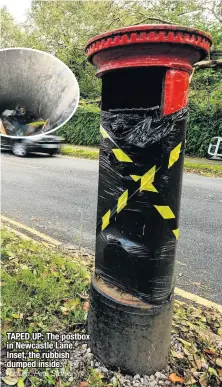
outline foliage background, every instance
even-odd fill
[[[76,1],[49,1],[33,0],[25,21],[19,24],[15,22],[6,7],[2,7],[0,20],[1,24],[0,44],[1,48],[18,46],[39,49],[55,55],[67,64],[75,74],[80,86],[82,103],[74,117],[67,125],[60,130],[60,134],[64,135],[67,142],[85,145],[97,145],[99,140],[99,110],[97,101],[100,96],[101,83],[95,76],[96,70],[86,60],[84,50],[87,40],[97,34],[123,26],[148,23],[173,23],[201,29],[212,34],[214,38],[213,50],[222,50],[222,3],[218,0],[151,0],[136,0]],[[189,102],[190,112],[188,124],[187,147],[187,154],[199,156],[205,156],[208,145],[212,136],[222,136],[221,115],[222,75],[219,70],[206,69],[197,71],[196,70],[192,79]]]
[[[100,136],[99,130],[100,122],[100,109],[93,104],[85,105],[80,104],[74,116],[68,123],[58,130],[59,135],[60,135],[65,139],[67,143],[74,144],[92,146],[99,146]]]

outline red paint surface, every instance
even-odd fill
[[[118,69],[133,67],[144,67],[153,66],[181,69],[190,73],[192,73],[192,66],[190,63],[190,61],[183,57],[183,56],[180,52],[171,54],[171,55],[164,52],[157,53],[156,49],[151,51],[147,50],[148,52],[144,49],[144,45],[135,50],[129,47],[120,48],[116,48],[112,50],[101,51],[98,55],[95,55],[93,61],[97,68],[98,68],[97,75],[101,77],[105,72]],[[187,49],[187,56],[189,53]]]
[[[171,69],[166,72],[165,80],[164,95],[163,111],[163,115],[167,115],[175,112],[183,108],[187,105],[188,100],[189,86],[189,75],[187,72],[178,70]]]
[[[89,41],[86,48],[86,52],[89,57],[102,50],[124,45],[143,43],[162,43],[187,44],[200,49],[203,51],[205,56],[210,48],[212,41],[212,37],[204,32],[192,28],[170,25],[141,25],[139,26],[132,26],[108,32],[98,35],[91,39]]]

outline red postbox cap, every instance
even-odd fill
[[[89,59],[98,69],[98,75],[102,75],[104,72],[114,70],[120,68],[146,66],[164,66],[170,68],[177,68],[190,72],[192,71],[192,65],[196,62],[204,58],[209,52],[212,42],[212,37],[208,34],[202,31],[192,28],[174,25],[149,24],[151,25],[141,25],[125,27],[98,35],[89,40],[86,47],[86,53]]]

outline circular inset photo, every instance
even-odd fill
[[[79,86],[75,76],[71,70],[61,61],[52,55],[42,51],[26,48],[9,48],[0,50],[0,132],[2,136],[19,137],[33,136],[42,134],[46,134],[56,130],[67,122],[75,112],[77,108],[79,100]]]

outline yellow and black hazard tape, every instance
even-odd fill
[[[128,188],[127,190],[123,192],[123,193],[118,199],[118,200],[115,212],[118,214],[121,212],[124,207],[126,207],[128,200]],[[109,210],[102,218],[102,231],[109,225],[111,216],[111,210]]]
[[[137,182],[141,180],[139,187],[129,196],[129,191],[128,189],[123,192],[118,199],[117,204],[117,205],[113,211],[109,210],[106,213],[102,218],[102,228],[101,226],[102,231],[110,224],[111,216],[115,214],[115,213],[118,214],[127,206],[128,200],[132,198],[138,191],[145,191],[158,192],[156,188],[155,188],[153,184],[155,177],[156,170],[156,166],[154,166],[147,172],[142,176],[137,176],[135,175],[130,176],[132,179],[132,176],[134,181]]]
[[[158,193],[157,189],[153,184],[155,179],[155,175],[157,171],[156,164],[142,176],[136,175],[129,175],[135,182],[140,182],[140,186],[135,190],[133,194],[129,197],[128,189],[124,191],[118,199],[117,206],[112,211],[108,210],[102,218],[102,224],[101,229],[102,231],[106,229],[110,223],[112,217],[115,213],[118,214],[126,207],[129,199],[133,196],[139,191],[149,191],[153,192]],[[100,132],[104,139],[110,139],[114,143],[117,148],[113,148],[112,151],[119,162],[133,163],[133,160],[123,151],[119,148],[115,142],[104,128],[100,125]],[[155,208],[162,217],[162,218],[167,220],[172,219],[176,219],[175,215],[169,206],[165,205],[154,205]],[[181,152],[182,142],[180,142],[177,146],[172,149],[169,156],[168,169],[172,167],[178,160]],[[179,238],[179,227],[171,230],[178,241]],[[159,166],[158,170],[161,168]]]

